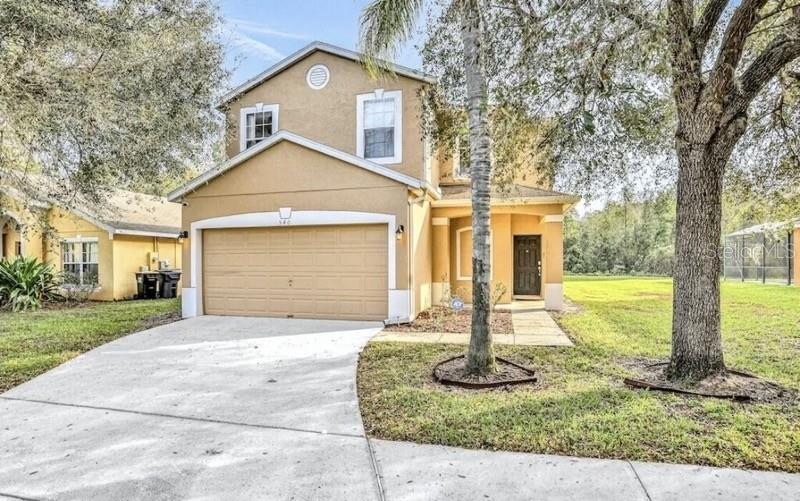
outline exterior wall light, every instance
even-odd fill
[[[401,240],[404,233],[404,226],[402,225],[398,225],[395,234],[396,232],[396,238],[397,240]]]

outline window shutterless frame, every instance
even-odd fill
[[[76,285],[95,284],[99,282],[99,246],[97,237],[83,238],[70,238],[62,240],[61,245],[61,249],[62,271],[75,277],[75,281],[67,284]]]
[[[394,164],[402,162],[402,91],[385,91],[380,88],[371,93],[357,95],[356,132],[356,155],[379,164]],[[369,103],[382,102],[389,101],[393,103],[393,121],[392,125],[393,143],[393,156],[369,157],[365,154],[367,149],[366,132],[367,118],[365,114]],[[386,137],[389,132],[385,130],[374,136]],[[383,130],[389,127],[379,127]],[[384,114],[383,110],[379,113]]]
[[[265,104],[259,103],[253,106],[245,107],[241,108],[240,113],[239,136],[240,152],[246,150],[248,140],[252,140],[256,143],[268,136],[276,133],[279,129],[279,104]],[[257,137],[248,137],[247,119],[249,115],[254,115],[258,113],[271,113],[271,129],[270,134]]]

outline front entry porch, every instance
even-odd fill
[[[542,205],[515,205],[492,207],[491,218],[492,301],[499,305],[509,304],[515,299],[542,299],[547,310],[561,310],[563,305],[562,279],[563,275],[563,206],[559,204]],[[433,304],[447,303],[455,295],[469,304],[472,296],[471,282],[472,278],[472,225],[470,207],[438,207],[434,206],[432,217],[432,277],[433,281],[432,296]]]

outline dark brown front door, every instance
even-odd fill
[[[514,288],[513,293],[516,295],[540,295],[541,291],[541,236],[535,235],[527,236],[514,236]]]

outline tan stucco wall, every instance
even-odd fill
[[[98,281],[99,289],[92,294],[90,298],[94,300],[114,300],[114,274],[113,241],[109,237],[108,232],[70,213],[57,208],[49,210],[48,223],[54,232],[45,241],[45,261],[51,264],[58,270],[62,270],[62,264],[60,244],[60,240],[65,238],[88,237],[98,238]]]
[[[388,166],[417,178],[423,178],[424,156],[418,92],[425,84],[419,81],[401,76],[376,81],[369,78],[361,65],[348,59],[317,51],[231,102],[227,111],[228,133],[227,156],[231,157],[240,152],[239,134],[240,108],[258,104],[279,104],[279,129],[290,131],[354,155],[356,154],[356,96],[381,88],[387,91],[402,90],[403,111],[402,163]],[[313,90],[306,84],[306,72],[316,64],[324,64],[330,69],[330,81],[322,90]]]
[[[16,254],[16,242],[20,242],[22,246],[22,255],[29,257],[34,257],[41,260],[43,256],[42,238],[38,213],[27,209],[14,199],[8,196],[0,195],[0,232],[4,233],[3,247],[0,251],[0,256],[14,258]]]
[[[501,298],[500,303],[510,302],[513,294],[513,268],[514,264],[513,245],[515,235],[540,235],[542,242],[542,283],[541,296],[545,297],[545,284],[561,283],[563,276],[563,245],[562,222],[544,222],[540,215],[495,213],[493,208],[491,223],[492,241],[492,289],[493,295],[498,284],[504,284],[506,291]],[[471,280],[471,266],[472,238],[471,231],[458,232],[463,228],[469,228],[471,224],[471,216],[462,216],[450,220],[448,233],[449,245],[449,267],[451,292],[470,302],[472,293]],[[458,280],[456,260],[461,258],[461,273],[466,280]],[[457,252],[457,240],[461,237],[461,256]],[[439,232],[437,242],[445,240]],[[442,259],[441,250],[438,250],[438,259]],[[437,217],[440,213],[438,208],[433,214]]]
[[[430,213],[431,209],[429,200],[411,204],[411,236],[410,241],[411,249],[410,253],[413,257],[413,294],[412,317],[430,307],[432,303],[432,233]]]
[[[793,235],[793,246],[794,258],[793,269],[794,275],[793,282],[795,286],[800,286],[800,228],[795,228]]]
[[[248,160],[185,197],[187,204],[183,210],[182,229],[189,231],[192,222],[215,217],[256,212],[274,212],[283,207],[290,207],[296,211],[306,210],[353,211],[396,215],[396,224],[405,226],[408,234],[409,220],[408,191],[406,186],[360,168],[289,142],[282,142]],[[407,233],[401,240],[396,241],[397,276],[397,289],[409,288],[409,238]],[[184,287],[195,287],[190,282],[190,241],[186,239],[183,248]]]
[[[181,268],[182,257],[181,246],[176,239],[143,236],[115,235],[113,242],[113,253],[114,299],[126,299],[134,297],[137,292],[137,286],[135,278],[135,274],[142,266],[146,266],[153,270],[158,269],[158,260],[168,260],[171,268],[177,269]],[[180,295],[181,283],[178,283],[178,290]]]

